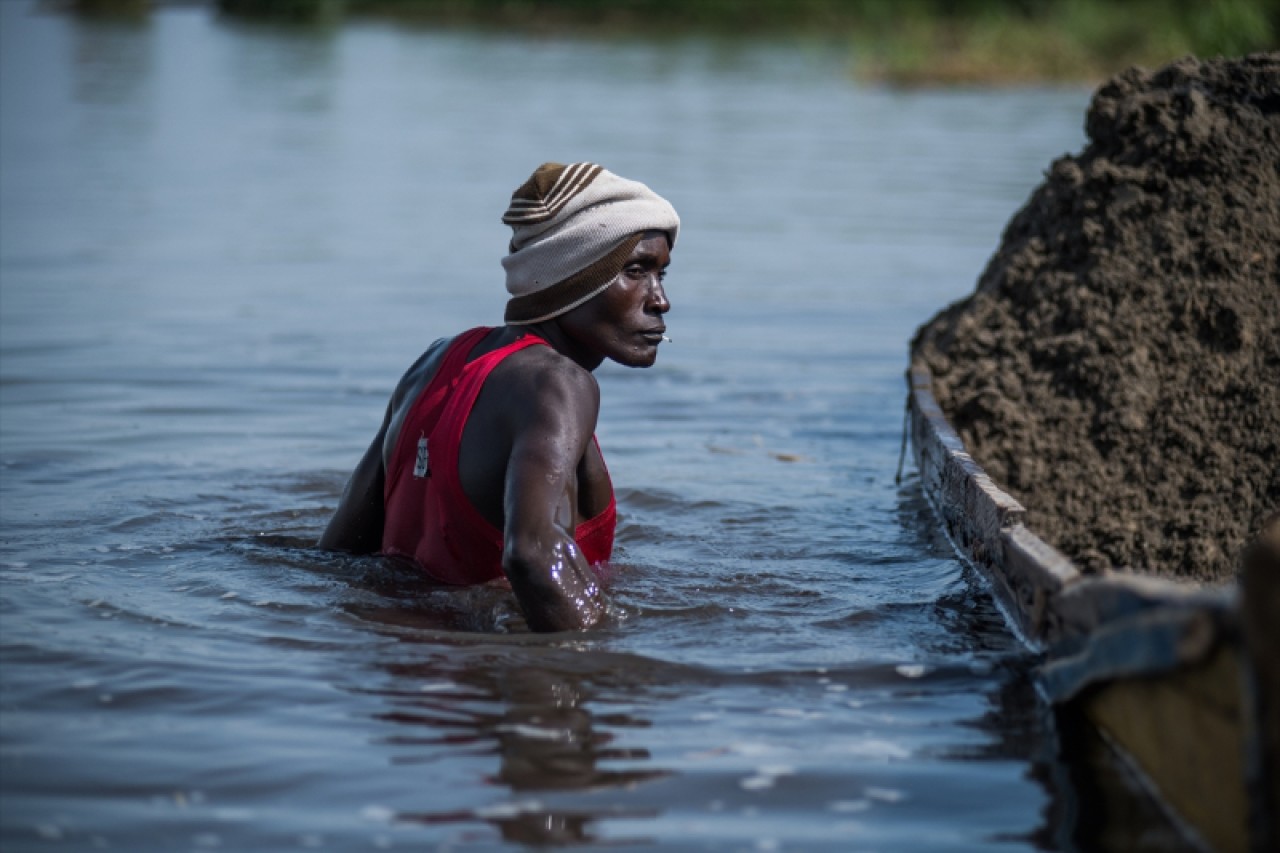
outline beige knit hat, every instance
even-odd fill
[[[567,312],[602,292],[616,277],[646,230],[666,231],[674,248],[680,219],[670,204],[643,184],[620,177],[592,163],[544,163],[514,193],[502,221],[514,230],[509,254],[501,261],[506,271],[506,287],[510,295],[504,321],[513,326],[540,322]]]

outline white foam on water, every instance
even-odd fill
[[[831,745],[829,751],[866,759],[905,759],[911,757],[910,750],[899,744],[885,739],[872,737],[855,740],[851,740]]]
[[[778,755],[787,752],[784,748],[761,741],[741,741],[728,744],[727,749],[732,752],[746,757]]]
[[[516,817],[522,814],[539,812],[544,810],[543,804],[537,800],[528,800],[493,804],[475,809],[472,813],[477,817],[484,819],[496,819]]]
[[[798,708],[782,707],[780,708],[771,708],[765,709],[764,713],[768,715],[794,719],[813,720],[823,719],[826,715],[822,712]]]
[[[776,777],[793,775],[797,772],[795,767],[791,765],[765,765],[757,768],[757,773]]]
[[[867,787],[865,791],[866,796],[873,800],[886,803],[897,803],[905,800],[907,796],[905,792],[895,789],[876,787]]]
[[[531,739],[546,741],[558,741],[571,739],[572,734],[566,730],[540,727],[532,725],[515,723],[517,724],[501,724],[494,727],[495,731],[514,734]]]
[[[423,693],[432,693],[450,691],[454,690],[456,686],[453,682],[442,681],[438,682],[428,682],[419,686],[419,691]]]
[[[367,820],[378,822],[389,822],[394,819],[396,813],[393,809],[380,805],[372,804],[364,807],[360,812],[361,817]]]

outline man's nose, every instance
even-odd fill
[[[650,290],[649,304],[657,313],[667,313],[671,308],[670,303],[665,293],[664,285],[659,281],[655,281],[654,285]]]

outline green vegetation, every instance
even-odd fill
[[[149,10],[148,0],[71,0],[69,7],[78,14],[88,17],[93,17],[119,19],[140,19],[145,17]]]
[[[873,21],[870,40],[855,38],[854,45],[861,48],[859,68],[866,75],[901,82],[1012,82],[1028,80],[1099,80],[1132,65],[1155,67],[1187,54],[1206,57],[1275,50],[1280,32],[1280,5],[1256,0],[1132,0],[1118,3],[1105,0],[1045,0],[1016,3],[975,2],[965,3],[909,3],[894,21]]]
[[[240,18],[269,20],[279,22],[325,26],[339,23],[347,7],[345,0],[217,0],[217,7],[222,14]]]
[[[1280,3],[1275,0],[217,0],[224,13],[310,21],[336,20],[345,15],[378,15],[440,23],[499,26],[537,32],[636,33],[705,32],[769,37],[783,35],[848,40],[862,76],[902,83],[1097,80],[1133,64],[1156,66],[1188,53],[1207,57],[1276,49],[1280,29]]]

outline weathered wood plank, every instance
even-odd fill
[[[1251,830],[1257,850],[1280,850],[1280,515],[1267,522],[1245,554],[1241,579],[1242,592],[1243,630],[1248,658],[1247,697],[1249,701],[1246,731],[1248,766],[1252,797]]]
[[[1066,557],[1036,536],[1021,523],[1001,532],[1002,558],[1000,565],[1016,598],[1025,623],[1023,629],[1026,634],[1048,644],[1059,642],[1071,634],[1073,626],[1066,622],[1056,606],[1065,590],[1080,581],[1081,574]]]
[[[1249,808],[1245,780],[1239,697],[1240,674],[1238,657],[1233,649],[1223,646],[1205,663],[1157,677],[1115,680],[1101,686],[1084,700],[1085,715],[1106,735],[1116,748],[1123,750],[1142,773],[1158,788],[1159,795],[1209,848],[1218,851],[1244,851],[1250,848],[1247,817]]]
[[[929,374],[923,367],[915,366],[907,374],[912,387],[909,399],[912,446],[925,491],[941,519],[952,543],[987,577],[996,598],[1016,628],[1031,644],[1039,644],[1046,637],[1043,605],[1051,592],[1074,578],[1076,570],[1063,560],[1054,570],[1045,570],[1040,562],[1025,556],[1036,550],[1049,548],[1028,532],[1005,535],[1016,530],[1025,531],[1020,522],[1026,511],[1017,500],[999,488],[965,450],[963,442],[950,426],[932,394]]]

